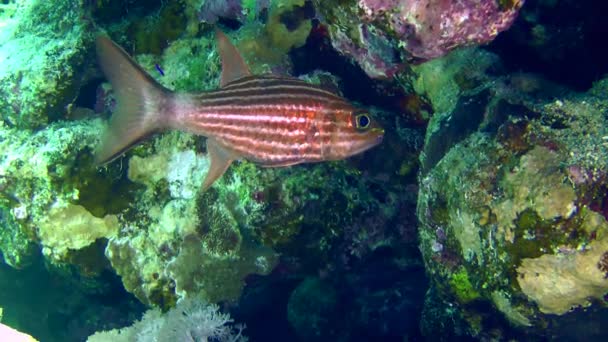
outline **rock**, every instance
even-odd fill
[[[333,47],[337,50],[356,61],[372,78],[392,78],[400,68],[401,60],[421,62],[441,57],[457,47],[482,44],[492,41],[498,33],[507,29],[513,22],[524,1],[466,0],[457,2],[446,0],[433,1],[427,0],[396,0],[388,1],[365,0],[361,1],[315,1],[316,7],[330,30]]]
[[[479,107],[468,107],[469,122],[459,114],[459,104],[452,111],[432,117],[427,134],[418,204],[421,250],[432,282],[447,305],[459,307],[454,313],[468,324],[467,331],[475,337],[528,338],[543,336],[566,336],[566,331],[557,327],[566,322],[570,324],[584,315],[593,317],[598,332],[603,321],[597,309],[604,306],[608,285],[605,266],[606,238],[608,231],[607,211],[604,206],[608,152],[602,142],[608,133],[605,117],[601,114],[608,106],[594,91],[584,94],[573,93],[560,100],[534,100],[521,92],[515,96],[509,88],[499,85]],[[468,123],[449,147],[439,149],[431,146],[444,145],[454,126]],[[590,329],[585,336],[597,338],[601,337]],[[488,120],[495,120],[492,125],[487,125]]]
[[[87,23],[84,19],[85,10],[80,1],[52,3],[41,1],[23,1],[9,4],[15,8],[11,15],[0,12],[0,78],[0,118],[8,126],[30,129],[40,128],[46,124],[66,117],[65,108],[76,99],[81,81],[81,74],[92,47],[93,36],[87,29]]]

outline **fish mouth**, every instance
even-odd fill
[[[376,134],[376,136],[372,144],[372,146],[375,146],[379,144],[383,141],[384,133],[385,132],[384,129],[380,128],[374,128],[373,127],[372,132]]]
[[[374,128],[368,132],[371,136],[368,137],[365,142],[360,145],[359,148],[352,154],[356,154],[361,153],[370,149],[378,145],[383,141],[384,133],[384,129],[380,128]]]

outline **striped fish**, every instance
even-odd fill
[[[219,90],[197,94],[172,92],[159,84],[149,75],[120,47],[105,36],[98,36],[96,44],[99,61],[103,71],[115,90],[117,105],[101,143],[96,152],[96,160],[99,165],[111,161],[145,138],[167,129],[178,129],[207,137],[207,149],[211,165],[203,184],[204,190],[222,175],[234,160],[242,158],[267,167],[277,167],[293,165],[301,163],[343,159],[364,151],[380,143],[385,132],[372,119],[367,112],[357,109],[345,99],[333,93],[295,78],[251,75],[248,67],[235,47],[221,31],[217,30],[216,34],[222,65],[222,72]]]

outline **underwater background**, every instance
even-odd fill
[[[603,341],[608,339],[608,47],[607,2],[596,0],[172,0],[0,0],[0,341],[371,341],[495,340],[500,341]],[[104,33],[127,51],[159,84],[181,93],[217,90],[222,69],[214,34],[218,27],[232,40],[253,73],[296,77],[329,90],[368,110],[386,131],[382,144],[349,159],[266,169],[248,161],[237,162],[207,191],[200,188],[209,166],[205,138],[173,130],[156,135],[101,168],[94,163],[94,152],[116,105],[115,94],[96,62],[95,37]]]

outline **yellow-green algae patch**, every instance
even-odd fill
[[[591,299],[602,300],[604,295],[608,292],[608,282],[605,271],[601,269],[600,264],[605,254],[608,250],[608,224],[602,216],[592,211],[587,211],[584,225],[593,227],[597,234],[597,239],[591,242],[588,246],[565,253],[546,254],[536,258],[527,258],[522,260],[522,264],[517,268],[519,285],[524,293],[538,305],[540,311],[544,313],[561,315],[566,313],[574,307],[591,305]]]
[[[98,218],[94,216],[81,205],[68,204],[65,206],[56,206],[51,209],[48,216],[39,224],[38,235],[43,246],[43,253],[56,259],[62,259],[66,257],[69,250],[78,250],[90,245],[100,238],[108,238],[115,235],[119,229],[118,218],[114,215],[107,215],[103,218]]]
[[[519,215],[527,208],[532,208],[537,215],[539,220],[552,220],[561,218],[566,219],[571,217],[576,211],[575,201],[576,195],[571,184],[564,181],[564,173],[560,172],[560,164],[564,159],[556,153],[543,146],[537,146],[521,157],[518,165],[511,171],[507,173],[501,182],[501,186],[505,191],[504,199],[493,206],[493,211],[497,216],[499,228],[499,233],[504,234],[504,239],[513,243],[515,236],[515,223]]]
[[[462,303],[466,303],[470,302],[480,297],[480,295],[475,289],[471,283],[467,273],[466,269],[462,268],[461,270],[453,274],[450,280],[450,284],[456,295]]]

